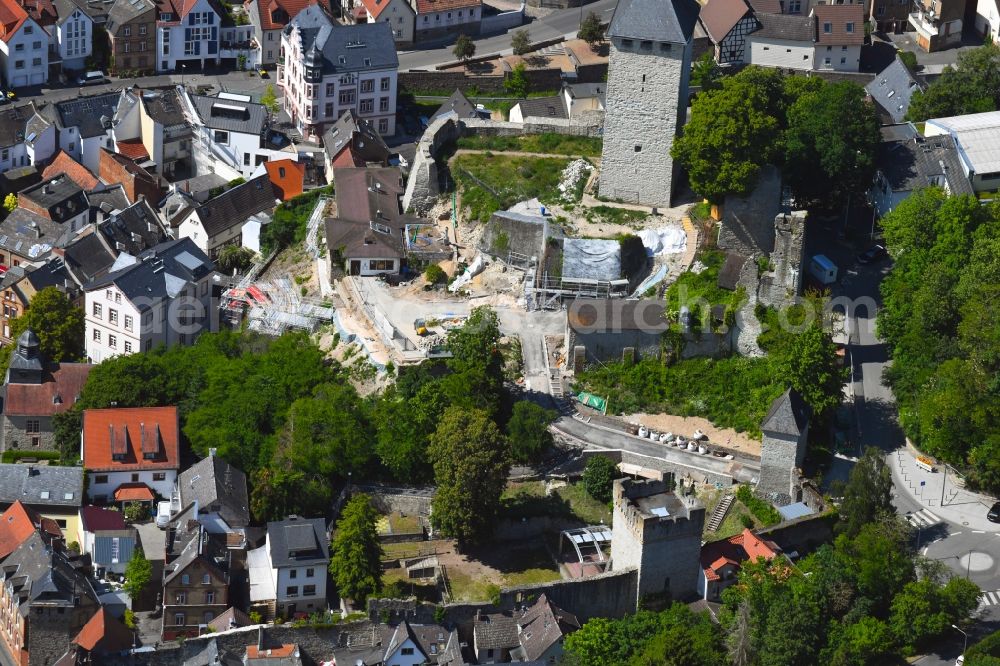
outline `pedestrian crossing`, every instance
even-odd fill
[[[941,519],[927,509],[922,509],[916,512],[907,513],[904,518],[914,527],[922,529],[941,523]]]
[[[981,610],[987,606],[1000,605],[1000,590],[985,592],[980,593],[978,610]]]

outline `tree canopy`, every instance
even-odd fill
[[[531,45],[530,34],[527,29],[522,29],[514,32],[511,41],[512,50],[515,55],[523,55],[529,52]]]
[[[875,522],[893,514],[892,493],[893,485],[890,471],[880,450],[874,447],[869,447],[851,470],[840,511],[841,521],[838,525],[849,536],[856,536],[865,524]]]
[[[552,445],[553,438],[547,428],[557,415],[555,411],[546,409],[535,403],[527,400],[522,400],[514,404],[511,416],[507,424],[507,430],[513,461],[525,463],[538,460],[544,451]]]
[[[466,61],[474,56],[476,51],[476,44],[470,37],[464,34],[460,34],[457,39],[452,51],[454,56],[462,61]]]
[[[48,362],[77,362],[85,359],[85,319],[83,310],[73,305],[69,298],[55,287],[45,287],[35,294],[24,314],[12,320],[11,325],[10,337],[15,340],[26,330],[30,328],[39,339],[39,351]],[[13,345],[0,348],[0,374],[5,374],[8,366]]]
[[[593,455],[587,460],[582,478],[585,489],[594,498],[601,502],[606,503],[610,502],[612,498],[613,480],[619,476],[616,464],[609,458],[603,455]]]
[[[981,47],[959,53],[956,66],[946,66],[940,76],[924,91],[914,91],[907,113],[907,119],[913,121],[991,111],[1000,108],[1000,45],[988,44]]]
[[[604,39],[604,30],[602,26],[600,17],[594,12],[590,11],[586,16],[581,23],[578,34],[578,38],[586,41],[593,51]]]
[[[381,561],[382,552],[376,529],[378,515],[368,495],[362,493],[354,496],[347,502],[336,525],[336,529],[331,545],[331,558],[329,569],[340,595],[358,602],[362,602],[380,589],[382,572]]]
[[[829,335],[822,330],[819,325],[814,323],[801,333],[792,337],[788,348],[779,362],[780,374],[803,398],[812,409],[814,414],[821,417],[829,412],[842,402],[843,383],[847,377],[848,370],[840,365],[836,348]]]

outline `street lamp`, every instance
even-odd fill
[[[186,68],[186,64],[185,63],[181,63],[182,77],[181,75],[182,81],[182,88],[184,88],[184,77]]]
[[[964,639],[962,655],[966,654],[965,653],[967,648],[968,634],[957,626],[953,624],[952,628],[958,631],[963,634]]]

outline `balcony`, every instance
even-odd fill
[[[921,36],[928,39],[939,34],[939,18],[933,10],[928,10],[919,4],[915,4],[914,11],[908,14],[908,22]]]

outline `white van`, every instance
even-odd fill
[[[160,501],[157,506],[157,511],[155,521],[156,526],[162,529],[166,528],[170,519],[170,501]]]
[[[819,254],[812,257],[810,262],[809,269],[810,275],[823,285],[829,285],[836,282],[838,273],[838,267],[828,258],[825,255]]]

